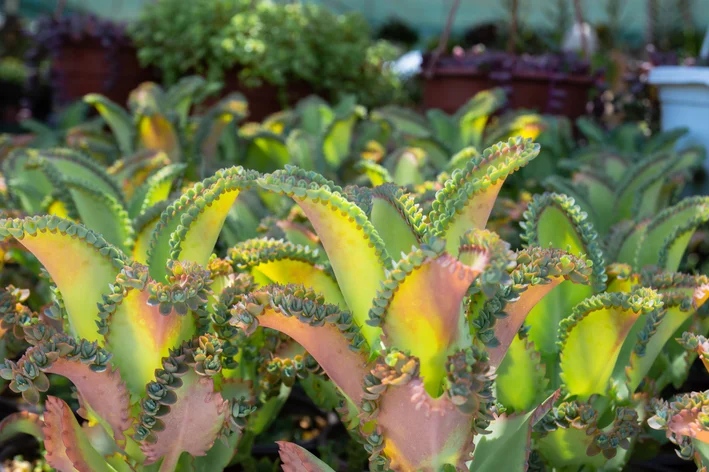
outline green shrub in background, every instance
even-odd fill
[[[186,73],[200,73],[213,80],[222,80],[227,71],[236,71],[242,84],[253,87],[267,83],[283,88],[292,83],[305,83],[315,92],[336,100],[349,93],[357,94],[360,102],[369,105],[396,100],[401,94],[401,82],[384,64],[397,57],[397,49],[388,42],[372,40],[366,20],[359,14],[338,15],[321,6],[296,4],[281,5],[264,0],[254,2],[243,0],[198,0],[187,4],[179,0],[161,0],[146,6],[140,19],[131,29],[133,38],[139,48],[139,58],[143,64],[155,66],[162,71],[165,82],[171,83]]]

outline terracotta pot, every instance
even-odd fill
[[[573,119],[585,114],[590,91],[596,82],[592,76],[570,76],[562,74],[542,72],[507,72],[495,74],[462,68],[437,69],[431,78],[425,78],[423,97],[424,108],[439,108],[449,113],[454,112],[478,92],[496,87],[502,87],[507,91],[508,107],[512,109],[531,109],[539,112],[566,116]]]
[[[249,108],[249,121],[260,121],[272,114],[282,110],[286,107],[295,105],[299,101],[314,93],[313,89],[307,83],[301,82],[297,82],[289,83],[285,92],[285,97],[280,89],[274,85],[266,84],[256,87],[246,87],[239,79],[238,74],[238,70],[227,72],[224,81],[224,87],[220,95],[224,96],[232,92],[239,92],[245,96],[248,102]],[[281,101],[285,98],[285,104]]]
[[[75,42],[65,43],[53,58],[52,66],[53,84],[55,84],[54,99],[58,104],[65,104],[80,99],[88,93],[100,93],[122,105],[126,103],[129,93],[142,82],[156,79],[155,74],[151,71],[140,67],[136,54],[136,49],[128,45],[122,45],[113,50],[102,46],[96,39],[85,39]]]

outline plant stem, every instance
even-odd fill
[[[445,27],[444,26],[438,46],[432,56],[425,75],[428,78],[432,77],[435,65],[440,57],[446,49],[457,10],[460,4],[460,0],[454,0],[450,10],[449,11]]]
[[[510,15],[510,32],[508,40],[507,49],[508,53],[514,53],[516,48],[517,43],[518,29],[518,18],[519,0],[511,0]]]

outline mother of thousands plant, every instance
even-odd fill
[[[321,395],[333,385],[339,397],[342,419],[370,455],[370,468],[381,471],[524,470],[543,461],[556,467],[603,466],[623,448],[630,449],[643,420],[641,393],[652,391],[645,380],[661,357],[673,358],[666,342],[684,325],[698,321],[695,309],[705,301],[705,279],[640,270],[652,263],[673,270],[689,224],[704,215],[704,201],[691,201],[636,227],[622,243],[633,259],[606,272],[603,253],[583,215],[566,196],[547,195],[535,200],[526,217],[527,247],[515,253],[496,234],[484,229],[504,179],[537,156],[540,146],[518,137],[475,154],[441,185],[426,216],[406,191],[389,183],[372,189],[339,186],[318,174],[291,167],[265,175],[237,168],[218,172],[170,203],[150,227],[141,265],[86,227],[54,216],[1,221],[0,233],[15,239],[38,257],[56,283],[58,299],[49,319],[22,306],[23,292],[10,288],[3,294],[3,324],[16,339],[15,353],[24,351],[18,362],[6,361],[0,373],[29,401],[37,401],[49,385],[47,374],[65,375],[75,384],[87,426],[79,427],[67,403],[49,396],[42,419],[25,413],[11,417],[4,427],[33,432],[44,439],[49,464],[60,470],[219,470],[229,463],[249,417],[260,420],[251,388],[271,393],[309,374],[322,372],[330,382],[320,382]],[[254,187],[291,197],[311,223],[325,252],[277,239],[249,240],[231,249],[226,262],[211,255],[227,215],[241,192]],[[284,443],[281,450],[285,471],[328,470],[326,465],[296,446]],[[663,239],[665,225],[688,226],[675,240]],[[270,353],[263,362],[254,352]]]
[[[344,420],[360,433],[375,470],[430,470],[471,465],[479,471],[496,465],[497,448],[508,447],[516,452],[504,457],[514,469],[526,467],[531,428],[550,408],[556,396],[541,406],[531,405],[529,413],[508,416],[496,408],[493,391],[494,368],[498,367],[530,309],[554,287],[565,281],[587,283],[592,272],[585,259],[556,250],[530,248],[517,254],[484,226],[504,179],[539,153],[536,144],[519,139],[493,146],[452,176],[438,195],[427,220],[404,192],[389,185],[373,190],[339,187],[318,175],[292,168],[263,176],[237,168],[221,171],[190,190],[164,209],[150,237],[144,265],[134,261],[88,228],[54,216],[2,221],[2,235],[15,238],[43,263],[57,287],[58,303],[49,313],[60,320],[48,323],[21,306],[16,290],[7,291],[6,323],[12,324],[19,341],[31,345],[17,362],[6,361],[1,374],[29,401],[37,401],[48,386],[47,373],[67,376],[76,387],[83,415],[95,429],[78,426],[66,402],[49,397],[43,418],[14,417],[18,424],[40,424],[50,464],[61,470],[148,470],[219,469],[229,462],[246,416],[252,413],[248,353],[242,331],[252,337],[268,334],[258,326],[280,330],[302,346],[307,355],[293,358],[297,362],[315,360],[342,394]],[[251,243],[252,263],[247,250],[232,252],[263,286],[255,289],[210,255],[225,219],[240,192],[255,185],[292,196],[312,223],[328,256],[328,268],[304,262],[307,251],[278,242]],[[486,308],[484,301],[497,295],[508,301],[505,313]],[[289,278],[304,285],[271,284]],[[489,428],[492,433],[482,439],[477,435]],[[479,339],[494,347],[487,353]],[[471,458],[474,440],[478,443],[476,455]],[[224,436],[230,447],[214,440]]]

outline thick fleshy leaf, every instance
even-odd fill
[[[151,276],[155,280],[162,281],[166,274],[166,264],[169,259],[191,260],[205,265],[211,255],[214,245],[231,206],[246,182],[249,178],[242,168],[235,167],[221,171],[194,186],[164,210],[151,236],[147,258]]]
[[[606,234],[613,220],[614,200],[614,190],[608,181],[607,176],[589,172],[582,172],[573,174],[572,181],[572,188],[582,187],[587,200],[593,209],[593,213],[596,217],[594,221],[594,226],[600,234]]]
[[[454,117],[439,109],[431,109],[426,111],[426,116],[431,126],[434,135],[437,140],[442,143],[451,143],[450,146],[455,148],[454,151],[458,151],[467,145],[460,145],[460,130]],[[466,144],[475,146],[473,142]]]
[[[128,252],[133,243],[133,228],[129,215],[121,203],[92,184],[66,177],[63,182],[71,196],[72,201],[83,224],[97,233],[102,235],[107,241],[123,251]]]
[[[237,270],[250,272],[258,284],[262,285],[298,283],[322,295],[327,303],[337,305],[343,309],[348,309],[335,279],[320,263],[318,251],[281,240],[258,239],[244,242],[230,249],[228,253],[229,260]]]
[[[324,160],[331,168],[336,169],[349,157],[354,127],[359,117],[356,109],[352,109],[350,112],[341,116],[337,116],[327,129],[322,136],[321,149]]]
[[[394,106],[386,106],[372,111],[369,118],[375,121],[385,121],[390,123],[395,132],[403,136],[418,137],[429,137],[431,133],[425,119],[413,111],[402,107]]]
[[[197,331],[197,324],[193,312],[179,314],[172,306],[166,314],[160,295],[152,295],[151,290],[158,291],[149,279],[147,267],[135,264],[131,266],[126,266],[113,283],[112,294],[105,296],[102,305],[102,316],[101,330],[104,334],[107,349],[113,354],[112,363],[120,369],[133,396],[143,395],[145,386],[154,376],[155,369],[159,368],[161,359],[167,356],[170,349],[193,337]],[[190,291],[199,291],[204,280],[199,280],[200,273],[188,273],[181,277],[180,286],[167,289],[173,301],[181,294],[184,301]]]
[[[0,220],[0,237],[13,236],[38,259],[49,273],[60,291],[67,312],[70,329],[75,336],[92,341],[102,341],[96,325],[98,311],[96,305],[102,301],[102,295],[108,291],[125,261],[125,256],[116,248],[110,245],[100,236],[83,226],[54,216],[26,218],[22,220]]]
[[[49,465],[61,472],[71,472],[75,470],[79,472],[112,472],[113,470],[104,459],[92,446],[74,417],[73,413],[69,407],[64,401],[50,395],[46,400],[44,418],[45,425],[43,429],[45,437],[45,446],[47,450],[45,457]]]
[[[462,351],[448,367],[451,385],[446,394],[433,399],[425,390],[422,379],[418,375],[417,360],[398,353],[390,352],[385,359],[380,359],[365,383],[366,400],[362,407],[360,432],[365,435],[367,449],[371,450],[370,463],[377,463],[380,450],[385,453],[391,470],[435,472],[447,465],[461,470],[470,456],[473,446],[473,435],[486,426],[489,418],[492,378],[490,370],[483,357],[466,356]]]
[[[463,323],[462,302],[468,288],[485,267],[485,256],[481,257],[475,267],[466,266],[449,255],[425,246],[408,255],[396,264],[397,268],[389,274],[390,279],[383,283],[384,289],[377,294],[370,318],[376,321],[375,315],[379,316],[378,324],[382,326],[385,345],[407,352],[419,359],[421,366],[421,372],[427,391],[433,396],[437,396],[445,373],[444,366],[450,351],[465,333],[459,330]]]
[[[241,120],[246,116],[248,109],[248,105],[245,98],[239,93],[232,93],[210,108],[204,116],[200,118],[198,127],[193,140],[194,144],[193,155],[201,157],[203,161],[202,165],[203,171],[210,171],[207,160],[214,158],[221,135],[229,124]]]
[[[259,325],[285,333],[306,349],[343,393],[358,405],[363,395],[362,382],[368,370],[366,354],[361,351],[364,341],[350,314],[342,311],[334,305],[327,305],[313,292],[308,292],[301,287],[287,286],[283,287],[273,286],[254,291],[231,310],[233,317],[231,323],[241,328],[250,336]]]
[[[364,173],[369,179],[373,187],[376,187],[388,183],[394,182],[394,178],[385,167],[372,161],[366,160],[361,160],[356,164],[355,168],[360,171],[363,171]]]
[[[326,252],[345,300],[369,344],[373,346],[378,344],[380,329],[366,325],[371,304],[385,276],[385,268],[389,266],[390,261],[382,240],[361,208],[344,197],[342,189],[318,175],[293,168],[287,167],[285,171],[280,171],[259,180],[260,185],[265,189],[291,196],[303,210],[313,226]]]
[[[44,441],[44,434],[42,428],[42,421],[37,414],[25,411],[20,411],[6,416],[0,423],[0,443],[3,443],[17,434],[27,434],[33,436],[39,441]]]
[[[387,161],[393,162],[392,176],[396,184],[400,186],[404,186],[408,187],[422,185],[425,181],[424,167],[426,155],[421,149],[408,147],[397,149],[392,155],[388,156]]]
[[[533,426],[550,411],[561,394],[557,391],[534,410],[529,413],[511,416],[503,415],[496,418],[489,426],[490,433],[482,436],[476,444],[470,469],[477,472],[524,471],[528,470],[528,461],[531,450],[531,436]]]
[[[642,288],[630,293],[605,293],[590,298],[575,307],[569,317],[562,321],[559,328],[559,339],[561,379],[570,395],[576,395],[582,402],[594,394],[606,394],[611,376],[624,344],[634,325],[642,317],[655,317],[662,306],[661,297],[654,290]],[[629,339],[630,343],[638,340]]]
[[[507,177],[536,157],[540,147],[529,140],[511,138],[509,142],[501,142],[485,150],[481,156],[472,151],[473,157],[462,171],[454,171],[450,179],[446,181],[443,188],[437,192],[430,218],[434,234],[446,239],[446,251],[456,256],[461,236],[471,229],[484,229],[500,189]],[[464,149],[463,153],[470,152]]]
[[[155,229],[160,219],[162,212],[167,208],[168,204],[167,200],[163,200],[149,208],[133,221],[134,235],[134,244],[132,254],[134,260],[142,264],[146,264],[151,240]]]
[[[315,96],[309,96],[298,103],[296,109],[299,121],[299,127],[312,136],[320,136],[330,125],[335,118],[335,112],[327,103],[319,97]]]
[[[647,374],[667,343],[671,341],[675,334],[706,301],[709,297],[709,286],[705,276],[692,277],[681,274],[667,274],[653,277],[649,280],[643,280],[643,285],[655,288],[662,294],[664,306],[658,323],[650,333],[649,340],[643,344],[641,350],[633,350],[626,372],[628,382],[629,392],[633,393]]]
[[[500,88],[479,92],[460,108],[457,111],[453,118],[457,122],[459,139],[455,151],[462,149],[468,146],[473,146],[479,148],[483,147],[483,132],[491,115],[501,107],[505,103],[506,99],[505,92]]]
[[[198,375],[190,369],[185,375],[181,376],[181,385],[174,392],[177,401],[169,405],[169,411],[157,417],[161,424],[160,430],[153,429],[154,442],[146,441],[140,446],[146,457],[146,465],[162,460],[159,472],[170,472],[174,470],[182,453],[186,452],[195,457],[205,455],[212,446],[225,423],[228,410],[228,404],[219,393],[215,392],[212,378]]]
[[[166,92],[164,96],[164,102],[168,109],[173,109],[176,113],[182,126],[188,122],[189,113],[193,103],[201,98],[209,89],[210,84],[203,77],[196,75],[181,78],[178,82],[170,87]]]
[[[496,393],[497,401],[503,404],[509,411],[518,412],[529,411],[538,405],[545,397],[549,381],[545,375],[545,367],[541,360],[541,356],[535,349],[533,344],[526,339],[517,336],[510,345],[504,358],[496,372]]]
[[[261,131],[253,135],[245,138],[246,144],[243,165],[248,169],[252,169],[261,172],[271,172],[284,166],[289,163],[290,159],[289,151],[284,138],[271,132]]]
[[[105,169],[95,161],[80,152],[66,148],[57,148],[59,149],[41,150],[37,156],[39,165],[45,162],[51,166],[51,168],[56,169],[62,178],[66,177],[84,182],[88,182],[100,191],[109,195],[122,204],[123,204],[123,196],[121,192],[120,187],[113,177],[108,174]]]
[[[134,145],[135,135],[135,129],[133,121],[128,112],[119,105],[102,95],[98,94],[87,94],[83,100],[94,107],[99,113],[108,126],[110,127],[122,155],[128,155],[132,153]]]
[[[636,163],[627,170],[623,178],[618,184],[616,189],[615,210],[615,221],[651,216],[658,210],[657,205],[664,182],[663,180],[672,164],[665,154],[657,154],[648,157]]]
[[[55,334],[49,339],[41,342],[27,350],[17,363],[8,363],[5,367],[11,370],[15,379],[9,386],[13,391],[21,390],[24,397],[33,402],[40,397],[38,393],[46,390],[49,385],[45,374],[53,374],[63,376],[71,382],[76,389],[81,407],[79,414],[88,419],[92,412],[111,433],[117,442],[122,443],[125,438],[124,433],[131,425],[129,396],[121,376],[108,365],[106,361],[110,356],[107,352],[95,345],[84,340],[78,341],[61,334]],[[16,384],[18,377],[25,378],[21,383]],[[34,377],[26,375],[33,372]]]
[[[277,441],[279,448],[279,453],[282,463],[283,472],[335,472],[329,466],[305,449],[293,443],[282,441]]]
[[[186,166],[185,164],[172,164],[164,167],[155,172],[148,177],[143,184],[136,188],[130,201],[128,207],[128,212],[131,218],[136,218],[154,205],[168,198],[175,182],[177,182],[184,173]]]
[[[29,150],[20,148],[15,150],[6,158],[2,162],[2,173],[5,178],[9,195],[17,206],[27,212],[33,214],[42,212],[45,199],[53,191],[53,185],[42,171],[34,166],[27,166],[28,162],[36,156],[37,151]]]
[[[174,124],[165,117],[157,112],[140,116],[138,120],[138,138],[142,148],[153,151],[164,151],[172,161],[179,162],[182,157],[182,151],[180,139],[175,128]]]
[[[503,360],[511,343],[525,323],[531,326],[530,339],[536,342],[531,333],[536,327],[537,338],[549,344],[549,352],[539,348],[549,371],[556,358],[555,344],[556,336],[552,338],[538,334],[552,325],[535,323],[533,314],[538,313],[540,305],[548,303],[548,298],[557,291],[566,289],[569,284],[588,284],[591,270],[586,261],[557,249],[543,249],[532,247],[517,254],[518,265],[511,274],[512,285],[508,290],[504,290],[483,305],[481,312],[475,314],[473,325],[476,329],[476,336],[489,347],[491,365],[497,368]],[[536,317],[548,315],[544,312]]]
[[[425,156],[428,164],[432,165],[436,170],[441,171],[446,170],[450,171],[455,170],[448,168],[451,153],[444,145],[444,144],[436,139],[432,138],[418,137],[420,138],[410,138],[405,140],[406,146],[421,150]]]
[[[375,188],[372,194],[372,208],[370,218],[373,225],[384,242],[388,253],[396,257],[402,254],[406,254],[419,245],[424,231],[424,224],[422,212],[411,196],[399,188],[393,185],[384,185]]]
[[[638,243],[636,258],[633,264],[636,269],[641,269],[648,265],[656,265],[669,272],[677,271],[682,258],[692,236],[697,228],[709,220],[709,197],[694,197],[685,199],[680,203],[657,214],[646,226]]]

